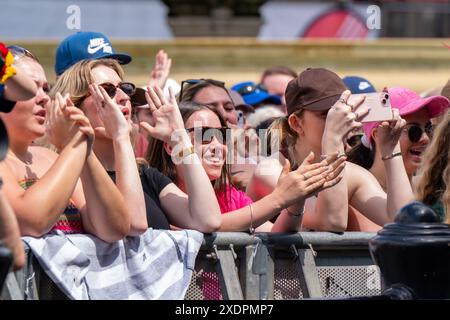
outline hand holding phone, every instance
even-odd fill
[[[389,94],[386,88],[381,92],[370,93],[362,94],[352,94],[349,98],[346,104],[353,105],[361,96],[365,96],[365,101],[361,104],[369,109],[369,113],[358,121],[363,122],[374,122],[389,121],[393,120],[392,107],[391,107]]]

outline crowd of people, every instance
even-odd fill
[[[217,79],[187,79],[179,84],[169,77],[172,61],[164,51],[158,52],[148,82],[141,88],[128,81],[122,66],[132,60],[129,55],[115,52],[108,38],[101,33],[79,32],[63,40],[57,48],[55,66],[57,81],[50,85],[38,57],[24,47],[1,45],[0,86],[0,117],[8,131],[9,145],[5,158],[0,163],[0,173],[3,183],[0,193],[0,238],[13,252],[16,270],[25,264],[23,246],[18,235],[39,238],[58,232],[69,234],[87,234],[107,243],[115,243],[129,237],[140,237],[150,230],[196,230],[203,233],[220,231],[270,232],[325,231],[378,231],[385,224],[393,221],[400,208],[416,198],[432,207],[444,222],[449,223],[450,191],[449,147],[450,143],[449,83],[439,95],[422,97],[410,89],[402,87],[387,88],[392,109],[392,119],[378,122],[363,122],[371,110],[363,95],[354,101],[350,96],[378,92],[368,80],[357,76],[340,77],[331,70],[316,68],[295,71],[285,67],[272,67],[264,71],[258,83],[248,81],[229,85]]]

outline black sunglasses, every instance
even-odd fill
[[[224,82],[212,79],[206,79],[202,78],[200,79],[187,79],[182,81],[181,83],[181,87],[180,92],[178,98],[179,101],[182,101],[184,88],[189,86],[201,83],[208,83],[214,86],[225,88],[225,84]]]
[[[201,140],[202,144],[207,144],[211,143],[214,137],[222,144],[226,144],[226,139],[227,127],[214,128],[210,127],[192,127],[194,128],[189,128],[185,130],[188,132],[194,132],[195,136],[194,135],[194,139],[201,138]],[[201,133],[201,134],[200,138],[198,135]]]
[[[407,131],[409,140],[414,143],[418,142],[421,138],[424,132],[428,135],[429,138],[432,138],[434,129],[434,127],[431,122],[427,122],[423,130],[421,126],[420,126],[416,124],[407,125]]]
[[[118,87],[119,88],[126,94],[130,97],[134,95],[136,91],[136,87],[133,83],[127,82],[122,82],[117,85],[116,85],[109,83],[103,83],[98,86],[100,86],[105,89],[110,98],[114,98],[117,92]]]

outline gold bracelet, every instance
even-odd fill
[[[194,153],[195,152],[194,147],[192,144],[190,147],[183,149],[175,155],[180,160],[182,160],[189,155]]]
[[[402,154],[401,152],[397,152],[387,156],[384,156],[380,159],[384,160],[388,160],[398,156],[401,156]]]

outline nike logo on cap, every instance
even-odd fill
[[[360,89],[358,90],[363,90],[369,88],[370,86],[368,82],[364,81],[362,82],[360,82],[358,88]]]
[[[91,39],[89,44],[87,48],[89,54],[94,54],[100,50],[103,49],[103,52],[106,53],[112,53],[112,48],[109,43],[105,42],[104,39],[105,38],[93,38],[95,39]]]

